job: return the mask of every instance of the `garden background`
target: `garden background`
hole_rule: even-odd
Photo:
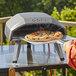
[[[71,21],[76,22],[76,0],[0,0],[0,18],[5,17],[12,16],[18,13],[27,12],[44,12],[50,15],[56,19],[58,20],[67,21]],[[67,30],[67,34],[71,36],[76,37],[76,27],[69,27],[68,25]],[[68,76],[76,76],[76,71],[70,68],[68,70]],[[41,76],[41,71],[35,71],[35,75],[37,76]],[[56,76],[61,76],[61,70],[57,70],[56,74],[58,75]],[[5,45],[7,43],[6,38],[4,35],[4,40],[3,38]],[[29,75],[30,76],[31,76],[31,71]],[[48,71],[48,76],[49,76],[49,72]]]

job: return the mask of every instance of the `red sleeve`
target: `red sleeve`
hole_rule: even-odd
[[[72,44],[66,52],[67,60],[69,62],[67,62],[69,66],[76,70],[76,40],[74,40],[74,44]]]

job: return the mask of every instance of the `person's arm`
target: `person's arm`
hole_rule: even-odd
[[[66,53],[67,61],[69,62],[67,62],[69,66],[76,70],[76,40],[72,41],[69,41],[64,43],[63,48],[63,49]]]

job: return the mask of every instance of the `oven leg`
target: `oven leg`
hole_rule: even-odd
[[[50,56],[50,44],[48,42],[48,56]]]
[[[36,45],[32,44],[33,49],[33,53],[35,50],[35,46]]]
[[[54,43],[54,46],[56,49],[61,61],[65,59],[64,58],[62,50],[60,44]]]
[[[43,44],[43,51],[45,54],[45,44]]]
[[[32,64],[33,62],[32,53],[31,48],[31,44],[29,43],[27,43],[27,60],[28,64]]]
[[[15,43],[14,50],[13,59],[13,63],[17,63],[20,52],[21,44],[21,40],[17,40]]]

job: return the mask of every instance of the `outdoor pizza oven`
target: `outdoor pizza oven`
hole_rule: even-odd
[[[5,29],[5,34],[9,41],[13,40],[17,40],[14,42],[16,43],[15,46],[14,53],[15,51],[14,56],[14,60],[12,61],[16,61],[18,58],[20,50],[22,38],[24,38],[25,35],[33,32],[41,30],[56,31],[61,31],[63,35],[66,35],[66,29],[64,25],[63,25],[55,19],[49,15],[45,13],[35,12],[29,12],[25,13],[19,13],[14,16],[6,22]],[[63,60],[64,59],[62,51],[60,45],[56,43],[54,43],[55,46],[59,55],[60,59]],[[28,44],[29,46],[29,41]]]
[[[5,31],[5,33],[6,37],[10,40],[8,41],[12,40],[17,37],[24,36],[29,33],[34,32],[40,30],[56,31],[60,31],[64,34],[66,34],[66,28],[60,23],[55,19],[49,15],[45,13],[33,12],[30,12],[26,13],[21,13],[17,14],[10,19],[6,22]]]

